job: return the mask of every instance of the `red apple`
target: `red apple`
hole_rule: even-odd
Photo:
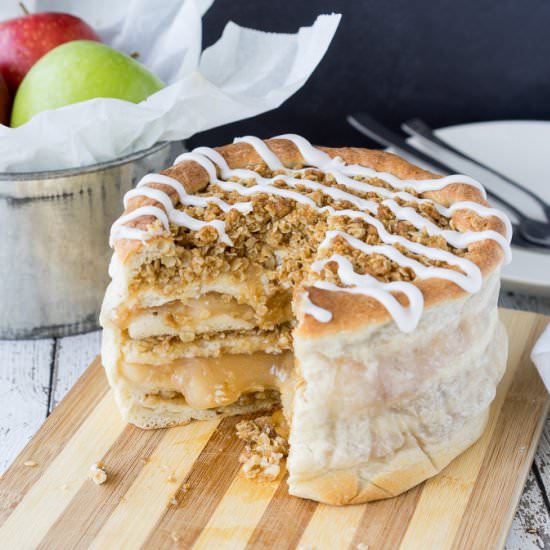
[[[79,18],[68,14],[54,12],[30,14],[0,23],[0,72],[4,77],[12,96],[28,71],[35,63],[39,59],[54,48],[64,43],[76,40],[89,40],[100,41],[99,37],[89,25]]]
[[[11,97],[5,80],[0,73],[0,124],[9,125],[10,118],[11,104]]]

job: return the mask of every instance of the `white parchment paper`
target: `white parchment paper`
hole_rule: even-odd
[[[549,324],[539,338],[532,351],[531,358],[535,365],[548,391],[550,392],[550,324]]]
[[[38,114],[25,125],[14,129],[0,125],[0,172],[13,172],[58,169],[84,166],[113,159],[148,147],[159,141],[185,139],[200,131],[253,116],[278,107],[304,84],[324,55],[338,26],[340,15],[320,15],[311,27],[302,27],[294,34],[275,34],[244,28],[229,22],[216,44],[201,52],[201,17],[212,4],[211,0],[96,0],[88,2],[77,0],[39,0],[38,11],[64,11],[80,16],[93,26],[104,42],[126,53],[138,52],[140,60],[168,85],[139,104],[108,98],[99,98]],[[0,20],[17,15],[17,3],[10,0],[0,2]],[[25,2],[31,10],[38,9],[32,2]]]

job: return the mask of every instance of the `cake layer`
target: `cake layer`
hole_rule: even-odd
[[[263,271],[257,266],[250,266],[242,271],[212,275],[206,271],[194,280],[164,283],[164,266],[156,266],[156,260],[144,266],[143,271],[130,276],[115,257],[111,263],[111,272],[119,276],[118,280],[129,277],[119,289],[113,283],[108,290],[102,313],[102,322],[113,322],[122,330],[130,329],[135,332],[135,337],[142,337],[143,325],[139,318],[147,316],[147,323],[151,323],[150,314],[160,318],[152,328],[155,333],[160,321],[169,332],[185,326],[198,333],[216,330],[229,330],[232,323],[268,329],[292,318],[291,306],[292,291],[289,287],[273,281],[274,273],[268,270]],[[232,330],[239,330],[236,325]]]
[[[206,333],[196,337],[191,333],[189,341],[181,338],[186,335],[153,337],[137,340],[132,339],[119,333],[119,345],[125,360],[130,363],[140,363],[162,365],[181,358],[204,357],[215,357],[225,354],[246,354],[261,352],[277,354],[292,348],[291,324],[279,325],[273,330],[264,331],[256,329],[248,331],[233,331]]]
[[[255,297],[243,296],[238,291],[232,294],[210,291],[199,293],[191,297],[178,295],[178,293],[162,294],[149,290],[135,293],[132,299],[119,306],[113,321],[122,330],[127,330],[130,337],[134,339],[140,339],[153,336],[174,335],[182,335],[188,338],[190,334],[200,334],[214,332],[250,330],[254,328],[269,329],[292,320],[291,301],[291,292],[285,289],[276,290],[267,295],[260,289]]]
[[[189,406],[199,409],[206,409],[234,403],[243,395],[248,393],[274,389],[280,390],[282,385],[289,380],[293,364],[293,357],[289,351],[277,355],[258,352],[251,354],[226,355],[216,358],[194,358],[180,359],[166,365],[152,365],[122,362],[119,366],[118,373],[127,385],[142,393],[175,392],[183,396]]]
[[[118,325],[123,329],[127,329],[130,337],[134,339],[139,339],[152,336],[175,335],[188,333],[199,334],[207,332],[234,330],[246,330],[254,328],[257,324],[257,319],[253,308],[245,304],[238,304],[234,297],[211,293],[196,299],[189,299],[183,303],[179,301],[171,302],[161,306],[145,308],[135,308],[129,312],[127,318]]]
[[[130,337],[135,340],[153,336],[201,334],[217,332],[250,330],[260,326],[273,325],[288,322],[292,319],[289,300],[289,307],[272,310],[268,319],[265,315],[261,319],[251,306],[246,304],[238,304],[234,298],[229,296],[210,293],[195,299],[188,300],[184,303],[179,302],[171,303],[162,306],[136,310],[132,311],[123,328],[127,329]]]
[[[271,410],[275,407],[280,406],[279,395],[278,391],[268,391],[245,394],[233,404],[207,409],[199,409],[189,406],[183,397],[174,396],[168,397],[157,394],[143,394],[136,392],[120,382],[117,386],[113,386],[115,398],[123,416],[127,421],[141,428],[147,429],[156,428],[164,428],[172,426],[185,424],[193,420],[207,420],[227,416],[252,413]]]

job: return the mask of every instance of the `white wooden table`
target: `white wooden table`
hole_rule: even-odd
[[[100,352],[100,331],[64,338],[27,341],[0,341],[0,473],[4,471],[21,449],[37,430],[47,416],[65,395],[83,371]],[[550,548],[550,416],[546,424],[507,542],[507,550],[523,550]],[[550,315],[550,299],[506,293],[502,293],[500,303],[505,307],[529,310]]]

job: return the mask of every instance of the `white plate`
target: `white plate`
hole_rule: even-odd
[[[495,121],[490,122],[467,124],[443,128],[436,131],[437,135],[468,155],[483,162],[533,190],[550,203],[550,122],[540,121]],[[550,253],[544,253],[513,247],[513,261],[503,269],[503,288],[533,294],[550,296]],[[486,171],[478,168],[467,162],[459,160],[437,148],[437,157],[443,162],[453,167],[459,173],[466,173],[477,179],[490,189],[518,206],[522,211],[541,220],[545,219],[538,205],[527,196]],[[436,148],[413,140],[428,151],[435,152]]]

